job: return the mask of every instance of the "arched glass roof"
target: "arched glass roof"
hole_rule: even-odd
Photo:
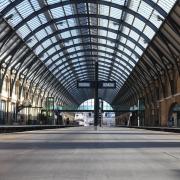
[[[88,100],[87,100],[80,105],[78,109],[79,110],[94,110],[94,99],[90,99]],[[103,110],[113,110],[113,109],[110,104],[105,101],[103,101]]]
[[[52,73],[61,83],[64,89],[69,93],[80,103],[86,99],[92,98],[93,93],[89,90],[80,90],[76,88],[76,84],[77,80],[94,80],[94,63],[96,59],[99,63],[99,80],[115,80],[117,83],[117,89],[113,90],[100,90],[100,97],[111,102],[121,88],[157,31],[168,14],[176,2],[176,0],[88,0],[0,0],[0,8],[1,14],[21,37]],[[29,77],[38,83],[39,76],[45,71],[39,67],[36,74],[37,78]],[[28,56],[27,61],[31,61],[34,57]],[[46,74],[39,79],[47,78]],[[21,51],[25,54],[28,54],[28,51]],[[18,63],[13,67],[18,69]],[[25,75],[25,70],[21,73]]]

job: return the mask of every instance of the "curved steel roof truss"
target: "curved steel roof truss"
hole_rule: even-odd
[[[157,46],[156,42],[152,44],[152,51],[146,54],[145,62],[140,64],[138,68],[134,68],[150,43],[152,39],[167,16],[176,1],[174,0],[135,0],[99,0],[94,3],[94,0],[56,0],[52,1],[48,0],[15,0],[4,0],[0,5],[1,14],[0,25],[0,46],[3,51],[0,55],[2,57],[0,63],[5,65],[6,69],[16,70],[15,74],[16,78],[20,77],[24,77],[23,84],[29,78],[31,88],[35,85],[35,92],[38,88],[48,90],[48,93],[54,94],[59,97],[67,102],[79,102],[93,95],[90,91],[78,90],[76,87],[76,80],[94,80],[94,62],[99,61],[99,80],[115,80],[117,83],[117,89],[110,91],[102,90],[103,98],[108,100],[109,92],[115,96],[124,84],[129,87],[138,80],[137,84],[131,91],[137,93],[139,88],[145,87],[150,79],[158,77],[158,71],[160,71],[165,67],[170,60],[175,67],[178,63],[170,58],[175,58],[173,54],[178,54],[176,39],[171,47],[167,45],[161,44],[161,40]],[[159,61],[162,52],[165,62]],[[156,53],[156,48],[160,49],[161,52]],[[164,41],[172,41],[165,38]],[[168,30],[163,33],[169,34]],[[167,54],[162,50],[166,49]],[[71,96],[70,100],[66,96]],[[176,27],[173,30],[178,31]],[[125,95],[124,99],[128,98]]]

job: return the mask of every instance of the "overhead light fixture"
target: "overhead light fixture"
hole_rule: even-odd
[[[149,41],[147,39],[143,39],[143,42],[146,44],[148,44]]]
[[[7,20],[13,20],[14,14],[10,14],[4,18]]]
[[[159,15],[157,15],[157,20],[160,21],[164,21],[164,19]]]
[[[27,43],[31,43],[33,40],[34,39],[29,39],[25,42]]]
[[[2,66],[4,69],[6,67],[6,63],[2,63],[1,67]]]
[[[20,76],[21,80],[22,79],[25,77],[22,73]]]
[[[15,74],[16,72],[15,68],[14,70],[13,68],[12,73]]]
[[[118,26],[120,24],[116,22],[113,22],[114,27],[115,26]]]
[[[62,26],[64,22],[62,21],[56,23],[60,25]]]
[[[44,54],[39,54],[38,56],[43,58],[44,56]]]
[[[163,17],[162,17],[158,14],[153,14],[156,19],[157,17],[157,21],[164,21]]]

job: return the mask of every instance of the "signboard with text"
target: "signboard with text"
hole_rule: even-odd
[[[77,81],[77,88],[94,88],[94,81]]]
[[[116,82],[114,81],[98,81],[98,88],[102,89],[103,88],[108,89],[112,89],[116,88]],[[77,81],[77,88],[94,88],[95,86],[95,82],[93,81]]]
[[[108,89],[106,88],[112,89],[116,88],[116,82],[114,81],[99,81],[98,83],[98,87],[101,88],[105,88]]]

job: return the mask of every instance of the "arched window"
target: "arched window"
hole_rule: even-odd
[[[78,109],[81,110],[94,110],[94,99],[90,99],[86,101],[81,104]],[[113,109],[110,104],[105,101],[102,101],[103,110],[113,110]]]

